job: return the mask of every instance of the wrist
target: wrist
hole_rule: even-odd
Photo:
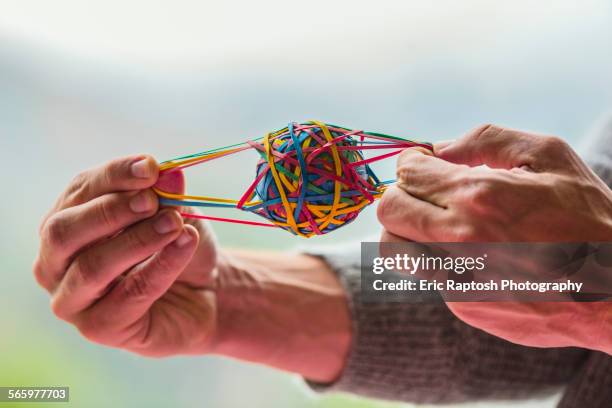
[[[232,357],[259,363],[300,374],[314,381],[329,382],[338,377],[343,367],[351,338],[350,319],[346,296],[342,287],[329,267],[320,259],[304,255],[286,255],[231,251],[222,253],[219,258],[216,286],[217,316],[217,328],[212,352]]]

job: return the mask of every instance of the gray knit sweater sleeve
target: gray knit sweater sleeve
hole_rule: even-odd
[[[353,340],[345,367],[340,377],[332,384],[309,384],[319,391],[343,391],[371,397],[419,403],[453,403],[489,399],[515,399],[538,396],[562,390],[563,394],[558,406],[564,408],[574,407],[603,408],[612,407],[612,357],[603,353],[575,348],[558,348],[540,349],[516,345],[469,326],[456,318],[443,303],[418,303],[362,302],[361,297],[359,245],[330,253],[313,252],[327,261],[337,274],[348,295],[353,327]],[[596,136],[592,144],[609,149],[588,158],[594,170],[612,186],[612,124]]]

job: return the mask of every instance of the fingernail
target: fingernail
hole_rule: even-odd
[[[180,248],[185,246],[191,242],[193,238],[187,229],[184,229],[180,236],[174,241],[175,245]]]
[[[171,212],[164,212],[159,215],[157,219],[154,223],[154,228],[157,233],[162,234],[166,234],[173,231],[177,230],[180,226],[177,221],[177,217]]]
[[[134,177],[139,178],[148,178],[152,175],[151,168],[148,158],[144,158],[134,162],[131,166],[131,172]]]
[[[142,213],[150,211],[154,209],[155,205],[155,199],[150,192],[144,191],[131,198],[129,205],[131,210],[136,213]]]

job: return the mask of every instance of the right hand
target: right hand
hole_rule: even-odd
[[[198,220],[185,222],[175,209],[159,209],[156,195],[151,188],[157,183],[162,184],[165,190],[180,193],[184,191],[184,180],[181,172],[170,173],[162,180],[158,180],[158,165],[149,155],[114,160],[100,167],[82,173],[69,184],[40,226],[40,250],[34,265],[34,273],[38,281],[51,295],[51,308],[58,317],[74,325],[88,340],[149,356],[161,356],[173,354],[197,354],[209,351],[216,327],[216,305],[214,287],[217,252],[214,236],[206,224]]]
[[[378,208],[378,216],[386,231],[383,240],[396,241],[400,239],[428,242],[608,242],[612,239],[612,191],[562,139],[490,125],[486,125],[472,131],[457,141],[435,146],[435,156],[424,150],[408,149],[398,159],[398,184],[385,192]],[[456,316],[465,322],[494,335],[519,344],[541,347],[577,346],[612,353],[612,308],[609,302],[578,302],[574,301],[544,302],[448,302],[447,305]],[[544,280],[541,274],[543,267],[516,265],[523,282],[531,277],[538,281]],[[610,286],[609,276],[590,276],[580,278],[584,282],[597,282],[594,293],[600,290],[605,294]]]

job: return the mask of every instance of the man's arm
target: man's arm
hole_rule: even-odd
[[[229,279],[233,316],[243,316],[236,323],[220,318],[219,325],[230,324],[233,335],[226,336],[228,347],[220,347],[223,354],[249,360],[300,373],[318,372],[317,376],[305,375],[311,386],[320,391],[343,391],[376,398],[422,403],[453,403],[476,400],[529,398],[557,391],[574,377],[588,355],[588,351],[570,348],[542,350],[515,345],[471,327],[457,319],[442,302],[408,303],[362,302],[361,291],[359,245],[355,244],[340,251],[333,249],[313,253],[317,258],[286,258],[279,262],[279,254],[251,254],[240,260],[228,260],[232,263],[244,263],[247,269],[238,268],[239,275],[251,278]],[[328,354],[344,348],[344,336],[337,336],[334,327],[344,327],[346,303],[326,302],[331,308],[315,307],[309,299],[321,298],[320,294],[336,292],[336,278],[343,286],[342,300],[348,303],[351,331],[350,345],[342,354],[341,365],[327,365],[326,375],[313,363],[322,364],[325,353],[335,363],[339,357]],[[250,264],[256,258],[258,273],[252,274]],[[306,288],[308,293],[305,299],[297,295]],[[322,281],[332,285],[325,290]],[[314,341],[325,337],[329,342]],[[257,287],[256,293],[246,288]],[[246,297],[252,300],[244,302],[239,300]],[[245,253],[229,253],[241,257]],[[225,297],[220,289],[220,299]]]
[[[216,291],[218,313],[217,317],[218,327],[212,352],[273,367],[300,374],[311,380],[321,382],[332,382],[340,375],[348,352],[351,336],[351,323],[347,300],[347,295],[329,266],[319,258],[296,253],[280,253],[231,250],[225,253],[220,260]]]

